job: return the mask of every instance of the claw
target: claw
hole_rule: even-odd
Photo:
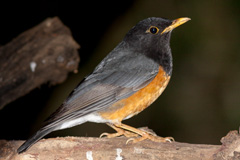
[[[166,142],[170,142],[171,143],[175,141],[173,137],[166,137],[164,138]]]
[[[126,142],[127,145],[130,141],[134,141],[135,138],[129,138]]]
[[[98,137],[101,138],[104,136],[107,136],[108,138],[109,133],[103,133]]]

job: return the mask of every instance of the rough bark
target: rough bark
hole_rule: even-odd
[[[4,107],[7,104],[28,93],[35,88],[36,88],[43,84],[48,82],[53,85],[62,82],[66,79],[68,72],[76,70],[80,59],[79,58],[77,50],[79,46],[73,39],[71,35],[71,31],[65,26],[62,23],[57,17],[53,18],[49,18],[44,21],[38,25],[29,30],[24,32],[10,42],[4,46],[0,47],[0,109]]]
[[[88,138],[70,137],[56,138],[44,139],[40,141],[34,145],[27,151],[23,153],[19,154],[16,153],[17,148],[24,142],[22,141],[12,141],[0,140],[0,160],[44,160],[49,159],[66,160],[80,160],[84,159],[91,160],[97,160],[101,159],[108,160],[117,160],[126,159],[137,160],[150,159],[173,160],[240,160],[240,137],[237,131],[230,131],[227,136],[223,137],[221,141],[223,145],[192,144],[175,142],[169,143],[158,143],[147,140],[134,144],[126,144],[127,139],[122,137],[120,138],[106,139],[108,138]]]

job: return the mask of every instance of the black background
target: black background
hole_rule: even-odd
[[[116,1],[56,1],[37,0],[35,1],[4,1],[0,3],[0,46],[4,45],[23,32],[33,27],[49,17],[58,16],[65,25],[69,27],[74,38],[81,47],[79,51],[81,60],[78,74],[70,74],[65,83],[55,86],[43,85],[0,110],[0,139],[14,140],[25,139],[38,130],[42,123],[64,100],[71,91],[81,80],[84,76],[91,72],[98,63],[118,44],[129,29],[139,21],[145,18],[153,16],[175,19],[181,17],[191,17],[191,21],[173,31],[171,42],[174,66],[171,81],[161,97],[150,107],[138,115],[124,122],[135,127],[147,126],[155,131],[160,136],[172,136],[178,141],[196,143],[204,143],[219,144],[221,139],[228,131],[238,129],[240,122],[240,46],[240,29],[240,4],[239,0],[198,1],[187,0],[181,1],[172,0],[166,1],[162,0]],[[98,136],[103,132],[114,132],[106,124],[87,123],[76,127],[52,133],[46,137],[67,136]]]

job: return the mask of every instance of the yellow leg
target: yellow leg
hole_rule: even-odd
[[[161,137],[157,136],[150,132],[138,129],[135,128],[121,123],[117,124],[107,124],[111,127],[117,131],[118,132],[113,134],[105,133],[101,134],[101,136],[99,137],[106,136],[109,138],[117,137],[118,136],[125,135],[127,137],[137,137],[138,135],[142,137],[139,138],[132,138],[128,139],[126,143],[133,141],[133,143],[139,142],[145,140],[145,139],[149,139],[156,142],[170,142],[174,141],[174,138],[170,137]]]
[[[116,132],[117,133],[102,133],[100,136],[101,139],[103,136],[108,136],[106,137],[111,138],[118,137],[124,135],[126,137],[136,137],[139,135],[132,132],[130,132],[115,126],[115,125],[108,123],[107,124],[107,125],[113,128]]]

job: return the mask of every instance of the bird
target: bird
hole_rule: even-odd
[[[93,72],[86,76],[69,95],[56,111],[49,116],[41,128],[20,146],[17,150],[19,154],[25,151],[43,137],[51,132],[68,128],[88,122],[105,123],[114,129],[117,133],[104,133],[99,137],[104,137],[111,138],[121,136],[129,137],[127,142],[132,141],[135,143],[147,139],[158,142],[170,142],[175,140],[171,137],[162,137],[155,135],[148,131],[135,128],[121,122],[136,115],[152,104],[162,93],[168,84],[172,74],[173,63],[172,62],[172,55],[170,45],[170,41],[172,30],[190,20],[187,16],[173,20],[157,17],[150,17],[142,20],[129,30],[122,40],[96,67]]]

